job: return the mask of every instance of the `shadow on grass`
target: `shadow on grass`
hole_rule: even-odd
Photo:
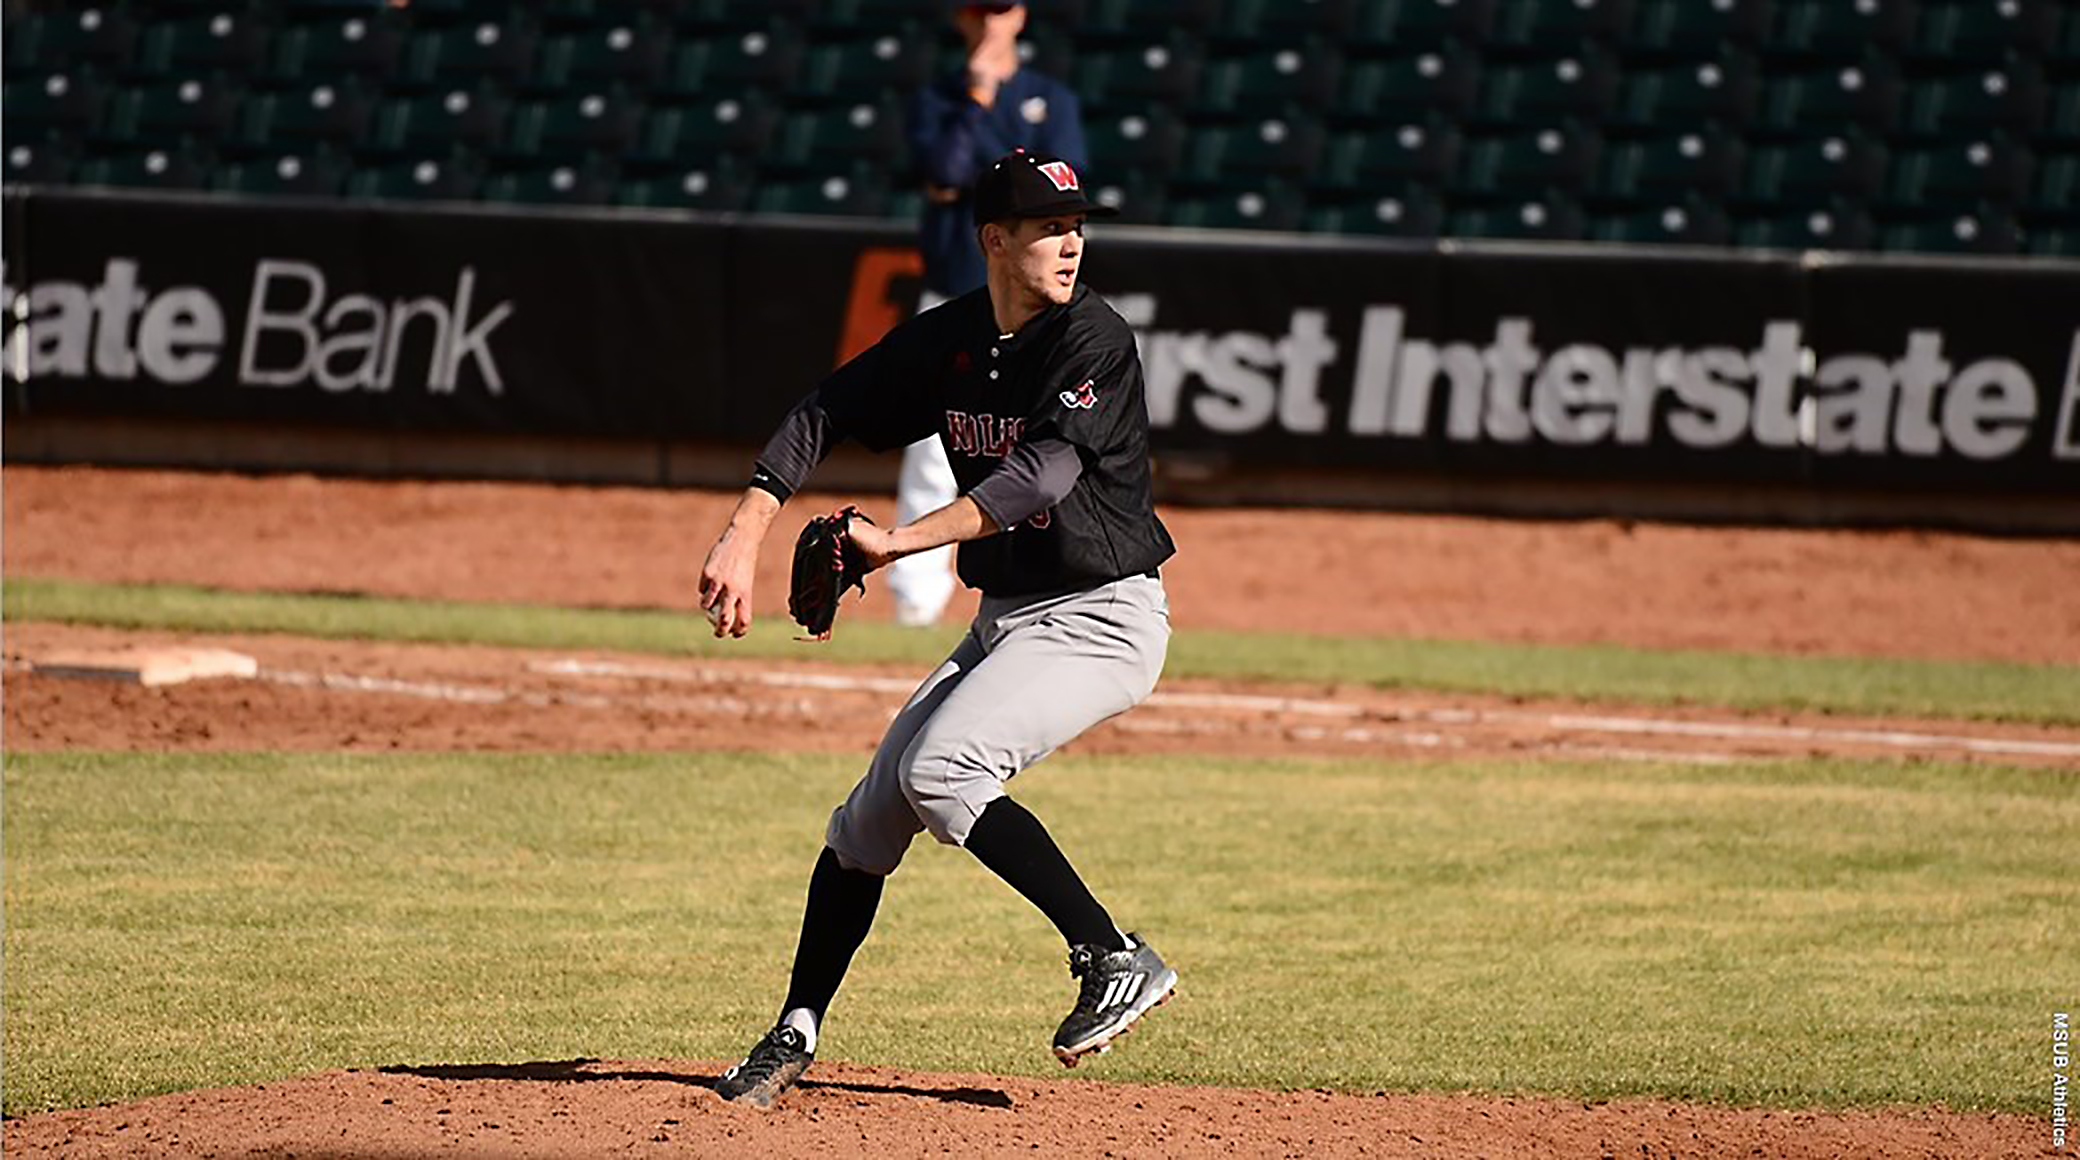
[[[713,1089],[717,1076],[646,1070],[602,1070],[592,1068],[599,1060],[583,1057],[567,1060],[497,1064],[395,1065],[377,1068],[378,1073],[442,1080],[470,1081],[489,1080],[540,1082],[650,1081]],[[933,1089],[899,1085],[803,1080],[797,1085],[804,1090],[821,1089],[868,1095],[905,1096],[954,1104],[1007,1109],[1014,1105],[1009,1095],[1001,1090],[968,1087]]]

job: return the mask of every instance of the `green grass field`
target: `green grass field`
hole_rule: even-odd
[[[1723,766],[1056,758],[1017,784],[1125,923],[1144,929],[1184,972],[1180,1000],[1085,1076],[1214,1084],[1626,1094],[1776,1106],[1932,1103],[2042,1115],[2049,1013],[2073,1003],[2080,781],[2059,772],[1896,762],[1786,762]],[[739,1053],[774,1014],[824,816],[856,774],[852,758],[766,754],[542,755],[14,754],[5,768],[5,1110],[12,1114],[351,1066],[599,1057],[724,1058]],[[891,883],[882,918],[833,1014],[826,1056],[891,1066],[1056,1075],[1045,1044],[1072,993],[1058,941],[1040,918],[965,856],[924,843]]]
[[[1905,715],[2080,725],[2080,666],[1747,654],[1593,646],[1552,646],[1185,630],[1173,640],[1166,676],[1347,682],[1447,691],[1868,715]],[[657,610],[610,610],[424,601],[332,594],[261,593],[10,578],[3,589],[5,618],[200,632],[273,632],[318,636],[576,649],[592,648],[691,656],[776,657],[927,666],[941,658],[959,635],[955,627],[925,633],[858,619],[844,623],[831,643],[811,649],[793,640],[792,626],[768,614],[746,641],[715,642],[700,616]]]

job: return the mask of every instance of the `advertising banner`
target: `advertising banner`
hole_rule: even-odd
[[[13,404],[25,412],[279,421],[395,428],[651,437],[720,420],[724,284],[723,235],[640,219],[574,220],[545,215],[412,212],[355,204],[288,205],[67,194],[32,198],[5,270],[8,325],[1,360]]]
[[[2037,261],[1975,262],[1783,254],[1228,236],[1094,226],[1083,273],[1137,331],[1157,452],[1228,469],[1317,467],[1481,478],[2080,495],[2080,264]],[[183,199],[41,190],[7,198],[4,378],[10,412],[279,421],[393,429],[695,441],[755,448],[816,380],[916,310],[921,266],[906,223]]]

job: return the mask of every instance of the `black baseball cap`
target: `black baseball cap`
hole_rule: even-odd
[[[1053,156],[1029,153],[1021,148],[995,161],[977,182],[973,198],[973,214],[976,225],[1012,218],[1048,217],[1077,214],[1095,217],[1113,216],[1117,210],[1089,200],[1083,189],[1082,177],[1068,162]]]

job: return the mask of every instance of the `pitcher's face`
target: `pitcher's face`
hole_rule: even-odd
[[[1011,265],[1014,285],[1046,301],[1056,304],[1067,304],[1075,289],[1085,242],[1083,235],[1085,215],[1073,214],[1052,217],[1021,219],[1006,233],[1006,259]]]

